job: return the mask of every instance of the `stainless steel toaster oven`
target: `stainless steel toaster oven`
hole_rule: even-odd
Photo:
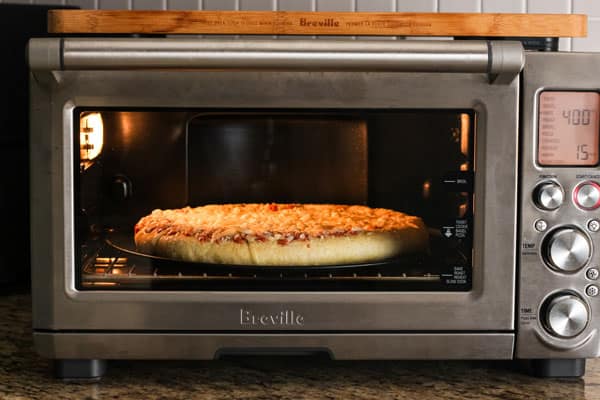
[[[28,46],[31,78],[31,194],[34,339],[39,354],[57,360],[57,374],[64,377],[100,376],[109,359],[211,359],[230,354],[325,353],[336,359],[526,359],[538,375],[581,376],[587,358],[599,356],[600,305],[598,295],[600,228],[600,171],[599,166],[600,54],[525,52],[519,42],[504,41],[342,41],[109,38],[33,39]],[[376,263],[295,267],[201,264],[159,259],[137,252],[132,242],[134,224],[154,209],[247,202],[364,204],[419,215],[428,227],[430,250]]]

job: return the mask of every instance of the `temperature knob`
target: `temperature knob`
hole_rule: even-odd
[[[573,200],[577,206],[585,210],[592,210],[597,209],[600,205],[600,186],[598,183],[591,181],[580,183],[575,189],[573,195]]]
[[[572,272],[578,270],[586,265],[591,256],[592,250],[590,243],[586,235],[578,229],[574,228],[560,228],[549,235],[545,242],[544,249],[544,257],[547,263],[555,269],[567,272]]]
[[[534,201],[539,208],[541,209],[550,211],[559,208],[562,204],[564,200],[564,193],[561,187],[558,183],[554,182],[544,182],[539,184],[534,192]]]
[[[583,300],[574,294],[567,293],[563,293],[555,296],[546,301],[545,305],[542,309],[544,314],[542,317],[546,329],[553,335],[564,338],[571,338],[576,336],[582,332],[587,326],[589,318],[589,312],[587,307]]]

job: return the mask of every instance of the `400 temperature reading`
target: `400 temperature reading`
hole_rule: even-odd
[[[592,113],[595,111],[588,109],[566,109],[562,111],[562,117],[566,119],[568,124],[577,126],[578,125],[590,125],[592,118]]]

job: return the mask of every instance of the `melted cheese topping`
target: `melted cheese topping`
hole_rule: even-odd
[[[135,232],[142,230],[147,233],[167,235],[183,235],[193,237],[201,241],[219,242],[231,240],[235,242],[276,240],[280,244],[284,245],[294,240],[305,240],[335,236],[354,235],[359,233],[380,232],[391,232],[406,229],[422,229],[423,224],[420,218],[392,210],[355,205],[305,204],[273,204],[237,204],[209,205],[193,208],[188,207],[180,209],[164,210],[155,210],[149,215],[142,218],[135,226]]]

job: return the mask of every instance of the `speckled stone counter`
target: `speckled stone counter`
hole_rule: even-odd
[[[30,297],[25,294],[0,295],[0,399],[217,399],[420,399],[558,399],[563,400],[600,399],[600,360],[588,361],[585,379],[539,379],[517,373],[510,362],[363,362],[333,361],[310,358],[244,358],[222,361],[197,362],[159,361],[116,361],[109,363],[108,373],[100,382],[78,383],[65,383],[53,379],[49,361],[38,357],[32,349],[31,328]]]

